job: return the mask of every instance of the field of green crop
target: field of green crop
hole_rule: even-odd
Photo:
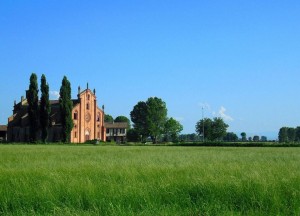
[[[0,145],[0,215],[300,215],[300,148],[246,148],[222,147],[135,147],[107,146],[11,145]]]

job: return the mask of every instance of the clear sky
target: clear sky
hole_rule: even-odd
[[[18,102],[28,87],[30,74],[34,71],[39,77],[44,73],[49,83],[53,100],[65,74],[72,84],[73,97],[76,97],[78,85],[85,89],[87,81],[91,89],[96,89],[99,106],[105,104],[106,112],[114,117],[121,115],[128,116],[136,102],[155,96],[163,99],[167,105],[169,117],[173,117],[180,121],[184,127],[183,133],[195,133],[195,124],[202,116],[201,106],[206,117],[221,116],[230,126],[228,130],[239,134],[244,130],[248,136],[259,135],[266,135],[270,138],[276,138],[280,127],[285,126],[294,127],[300,125],[300,0],[254,0],[250,1],[232,0],[224,1],[190,0],[112,1],[92,0],[88,1],[62,0],[0,1],[0,69],[1,73],[0,124],[7,124],[7,119],[12,113],[14,99]]]

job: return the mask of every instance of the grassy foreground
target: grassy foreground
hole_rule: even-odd
[[[282,148],[186,147],[152,147],[86,146],[0,145],[0,215],[300,215],[300,148]]]

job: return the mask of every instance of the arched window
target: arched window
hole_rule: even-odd
[[[90,99],[90,95],[88,93],[87,98],[89,101]]]
[[[76,110],[74,113],[74,120],[77,120],[78,118],[78,112]]]
[[[97,114],[97,120],[96,118],[97,122],[100,122],[101,118],[100,120],[100,113]]]
[[[86,105],[86,109],[89,110],[90,108],[90,104],[88,102]]]

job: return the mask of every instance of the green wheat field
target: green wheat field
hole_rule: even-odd
[[[300,215],[300,148],[281,148],[203,147],[123,146],[37,145],[0,145],[0,215]]]

